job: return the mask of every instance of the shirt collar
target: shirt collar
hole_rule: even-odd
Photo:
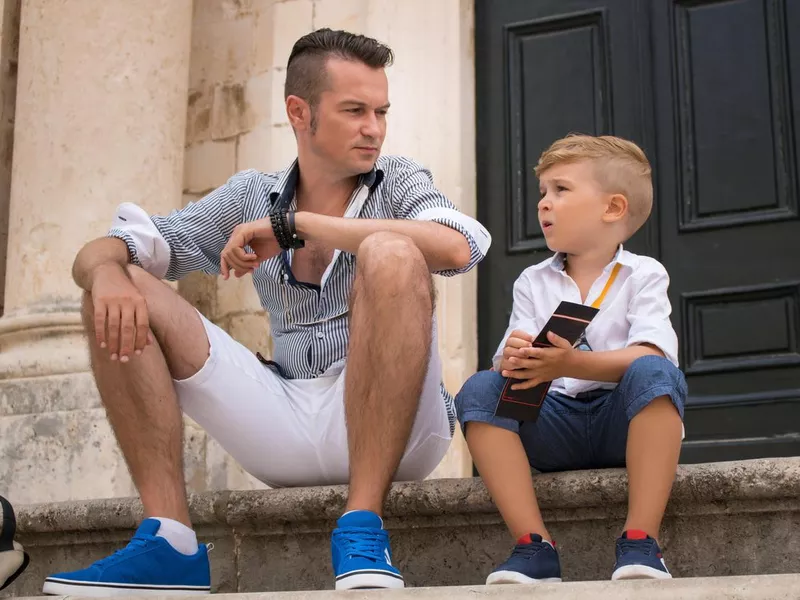
[[[620,243],[616,253],[609,264],[610,266],[618,262],[624,266],[635,268],[634,257],[631,253],[624,251],[623,245]],[[561,252],[557,252],[552,258],[549,264],[549,267],[556,271],[563,271],[565,267],[565,263],[566,255]]]
[[[278,180],[274,186],[269,196],[271,206],[280,206],[290,209],[295,205],[294,200],[297,182],[299,178],[299,166],[298,159],[294,159],[292,163],[285,169],[278,174]],[[374,165],[370,171],[360,175],[358,184],[367,186],[371,192],[380,184],[384,176],[383,170]]]

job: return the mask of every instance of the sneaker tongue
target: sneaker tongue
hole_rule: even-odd
[[[517,540],[517,544],[522,544],[520,545],[535,543],[540,543],[544,540],[540,535],[536,534],[526,534]]]
[[[623,532],[622,536],[624,539],[637,540],[644,540],[648,538],[647,533],[641,530],[628,530]]]
[[[339,528],[356,527],[383,529],[383,524],[382,519],[374,512],[363,510],[354,510],[346,513],[339,518],[337,523]]]
[[[160,521],[152,518],[148,518],[143,521],[140,525],[136,532],[136,535],[142,535],[155,536],[160,527]]]

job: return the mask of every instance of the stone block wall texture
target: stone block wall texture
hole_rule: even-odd
[[[659,540],[668,566],[676,578],[799,573],[800,535],[800,458],[785,458],[680,466]],[[331,589],[334,583],[330,560],[330,532],[347,499],[345,487],[328,487],[203,493],[190,498],[190,507],[200,540],[216,545],[211,554],[212,591],[219,593]],[[395,560],[409,587],[480,585],[495,566],[507,557],[514,543],[480,479],[467,478],[395,484],[389,495],[385,514]],[[614,564],[614,542],[624,524],[628,490],[626,472],[617,469],[536,475],[534,483],[545,520],[559,547],[564,581],[608,580]],[[21,541],[34,557],[30,569],[5,595],[38,595],[43,578],[54,572],[82,567],[124,544],[141,517],[141,506],[134,498],[19,507]]]
[[[117,203],[135,201],[149,211],[162,214],[203,196],[236,172],[250,167],[269,172],[285,167],[295,156],[294,136],[286,120],[282,91],[287,57],[296,38],[318,27],[343,28],[372,35],[392,46],[398,59],[389,72],[392,107],[385,152],[411,155],[431,169],[440,188],[467,214],[475,215],[472,5],[470,0],[276,0],[146,0],[122,4],[82,0],[79,12],[64,0],[4,0],[0,46],[0,232],[10,185],[9,260],[26,268],[10,271],[5,291],[5,314],[0,321],[0,477],[5,495],[20,503],[130,496],[135,491],[90,377],[84,336],[78,313],[80,294],[68,273],[75,253],[85,241],[105,233]],[[196,273],[176,288],[202,312],[253,351],[272,352],[268,324],[249,278],[229,282]],[[476,367],[476,276],[472,274],[438,282],[440,345],[448,388],[454,392]],[[185,470],[189,492],[263,488],[195,424],[186,419]],[[433,477],[458,477],[470,474],[471,465],[463,440],[459,436]],[[17,44],[19,48],[19,97],[14,114]],[[3,168],[10,168],[13,141],[13,186]],[[98,51],[119,44],[122,50],[112,53]]]
[[[180,206],[181,197],[192,12],[192,0],[122,2],[47,0],[21,0],[18,33],[10,32],[9,4],[4,2],[2,52],[14,45],[13,35],[19,36],[18,79],[14,129],[7,254],[8,268],[4,292],[5,312],[0,322],[0,480],[3,493],[16,503],[111,496],[131,493],[130,479],[109,430],[88,370],[88,356],[79,314],[80,292],[69,273],[76,252],[87,241],[106,233],[117,203],[129,201],[141,203],[147,210],[163,212]],[[206,460],[190,430],[187,467],[192,483],[200,480],[197,466]]]
[[[16,90],[18,59],[20,15],[21,0],[3,0],[0,4],[0,290],[4,289],[6,266],[6,252],[8,241],[8,222],[10,198],[13,145],[13,135],[16,101]],[[0,299],[0,316],[4,305]]]
[[[296,155],[295,140],[286,116],[283,95],[286,61],[297,38],[321,26],[372,35],[395,49],[396,63],[389,71],[391,111],[384,153],[408,154],[432,169],[437,184],[466,214],[475,215],[472,25],[472,3],[464,0],[439,0],[435,3],[413,0],[196,0],[194,10],[184,170],[184,202],[194,201],[223,183],[237,171],[252,168],[267,172],[283,169]],[[180,284],[180,291],[209,318],[250,349],[269,355],[271,348],[267,319],[248,277],[227,281],[199,274]],[[440,339],[446,385],[454,394],[476,366],[476,274],[438,282]],[[471,474],[471,462],[459,431],[455,442],[433,477],[457,477]],[[237,487],[260,486],[231,460],[226,458],[226,474],[215,478]],[[419,21],[420,10],[428,16],[425,23]],[[431,98],[447,98],[447,102],[431,102]],[[207,449],[216,445],[208,439]]]

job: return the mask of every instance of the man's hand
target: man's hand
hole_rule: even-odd
[[[94,308],[94,323],[96,340],[100,347],[108,350],[113,361],[118,359],[124,363],[128,361],[131,354],[140,355],[147,344],[153,343],[150,333],[146,301],[144,297],[128,277],[123,268],[115,263],[97,266],[92,277],[91,295]]]
[[[279,254],[280,250],[279,244],[275,238],[270,218],[266,218],[258,220],[241,224],[236,227],[221,254],[221,272],[224,279],[228,279],[232,270],[237,279],[252,272],[263,262]],[[252,252],[247,252],[244,246],[249,246]]]
[[[511,350],[507,359],[506,351],[510,350],[507,344],[502,365],[502,376],[523,381],[512,385],[513,390],[523,390],[530,389],[544,382],[552,381],[567,375],[571,368],[576,351],[568,341],[552,332],[548,332],[548,339],[554,347],[550,348],[534,347],[529,346],[516,349],[517,355]],[[514,336],[513,332],[509,340]],[[507,363],[510,368],[506,368]]]

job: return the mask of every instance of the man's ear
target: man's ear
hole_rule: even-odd
[[[628,199],[622,194],[613,194],[607,198],[605,211],[603,215],[603,221],[607,223],[617,222],[625,217],[628,212]]]
[[[310,128],[312,118],[310,104],[298,96],[291,95],[286,98],[286,108],[287,116],[292,127],[297,131],[305,130]]]

